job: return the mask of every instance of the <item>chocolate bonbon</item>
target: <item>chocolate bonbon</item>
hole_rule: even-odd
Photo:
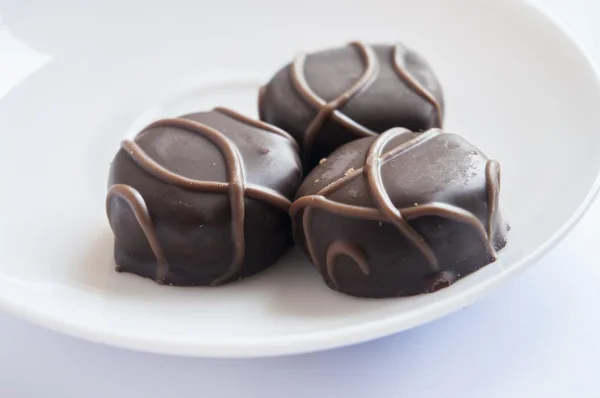
[[[427,62],[417,54],[400,44],[370,46],[356,41],[345,47],[298,56],[295,61],[281,69],[259,93],[259,112],[262,120],[277,126],[292,134],[300,144],[306,172],[339,146],[361,137],[374,136],[393,127],[404,127],[416,132],[442,126],[444,102],[441,87]]]
[[[228,109],[218,108],[212,111],[191,114],[177,118],[160,120],[151,124],[134,139],[124,141],[111,166],[106,204],[109,221],[115,236],[116,270],[135,273],[152,279],[161,284],[184,285],[220,285],[254,274],[273,264],[292,245],[290,221],[287,212],[302,176],[297,144],[286,132],[265,123],[247,118]]]
[[[500,165],[459,136],[433,129],[423,133],[414,133],[397,127],[375,137],[364,138],[342,146],[312,171],[304,181],[290,210],[293,220],[296,241],[305,251],[330,287],[346,294],[363,297],[387,297],[406,296],[438,290],[496,260],[496,252],[505,246],[508,228],[499,206],[500,180]]]

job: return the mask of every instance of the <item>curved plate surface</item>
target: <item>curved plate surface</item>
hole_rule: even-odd
[[[178,0],[167,2],[119,1],[85,2],[32,0],[20,2],[0,1],[0,122],[2,182],[0,236],[0,307],[33,322],[86,339],[129,348],[184,355],[239,357],[307,352],[355,343],[397,332],[435,319],[472,303],[521,272],[557,243],[584,213],[597,190],[600,167],[600,88],[595,70],[579,47],[547,17],[521,0],[346,1],[343,5],[313,0],[285,4],[267,0],[214,2]],[[446,130],[461,134],[503,165],[501,203],[513,227],[499,261],[435,294],[392,300],[359,300],[334,293],[322,283],[315,269],[295,250],[272,269],[243,282],[219,288],[176,288],[161,286],[132,275],[116,274],[112,258],[112,236],[103,210],[109,164],[121,140],[158,118],[222,104],[255,117],[256,88],[299,51],[338,46],[357,38],[369,43],[401,41],[418,50],[431,62],[445,89],[447,107]]]

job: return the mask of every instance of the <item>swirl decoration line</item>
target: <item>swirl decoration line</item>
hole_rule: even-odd
[[[290,134],[283,130],[277,127],[259,120],[253,119],[250,118],[224,107],[218,107],[213,110],[248,125],[264,130],[268,131],[286,138],[293,143],[294,148],[298,151],[300,150],[296,141]]]
[[[156,275],[156,282],[162,284],[169,271],[169,267],[163,250],[155,230],[154,224],[150,215],[144,199],[138,191],[128,185],[120,184],[114,184],[109,190],[106,199],[106,211],[110,222],[111,219],[111,206],[113,199],[120,198],[124,200],[131,209],[139,225],[146,237],[151,249],[157,260]]]
[[[414,92],[431,104],[435,108],[437,126],[442,128],[443,121],[443,117],[441,105],[440,103],[431,92],[427,89],[413,76],[409,73],[406,64],[406,55],[408,54],[408,50],[404,45],[397,43],[394,48],[393,61],[393,66],[396,72]]]
[[[292,204],[289,211],[293,221],[296,238],[298,234],[297,216],[302,212],[302,228],[309,256],[319,271],[323,272],[310,229],[310,217],[313,210],[317,208],[337,215],[366,220],[391,223],[406,237],[425,258],[432,271],[440,272],[438,261],[431,247],[418,232],[409,225],[407,221],[426,216],[437,216],[470,225],[479,236],[489,254],[496,258],[489,226],[493,219],[494,212],[497,207],[499,191],[499,173],[496,173],[497,162],[489,160],[486,166],[486,181],[489,211],[487,229],[473,213],[453,205],[436,202],[428,203],[399,209],[394,206],[386,191],[381,178],[381,167],[388,161],[441,134],[440,129],[432,129],[386,152],[382,153],[388,143],[400,134],[407,132],[407,129],[392,129],[380,135],[369,148],[366,165],[328,185],[315,194],[301,197]],[[370,269],[363,249],[353,242],[334,240],[327,248],[325,272],[333,284],[337,287],[333,263],[338,256],[345,255],[353,259],[367,276]],[[326,197],[361,175],[365,175],[370,194],[376,204],[375,208],[338,203]],[[490,178],[491,173],[498,177]]]
[[[359,267],[363,274],[368,275],[370,274],[370,268],[365,254],[361,247],[354,243],[342,240],[337,240],[328,246],[326,254],[326,260],[327,272],[331,279],[334,285],[338,285],[335,275],[334,269],[336,262],[338,256],[345,255],[352,259]]]
[[[291,203],[286,197],[271,189],[245,183],[243,166],[240,153],[234,143],[221,132],[202,123],[182,118],[161,119],[146,127],[138,136],[150,129],[160,127],[170,127],[183,129],[202,136],[216,146],[224,157],[229,182],[202,181],[188,178],[170,171],[146,154],[143,150],[135,141],[126,140],[121,143],[122,147],[142,170],[163,182],[188,191],[229,194],[232,224],[232,238],[234,246],[234,257],[232,262],[225,273],[213,281],[211,285],[219,285],[233,279],[239,272],[244,261],[245,251],[244,221],[245,215],[245,197],[253,198],[276,207],[285,212],[289,210]],[[149,214],[146,208],[145,215],[137,220],[142,225],[140,219],[145,220],[147,227],[142,227],[152,247],[157,260],[157,267],[161,269],[161,273],[163,280],[168,273],[168,265],[162,249],[159,250],[160,256],[154,248],[160,247],[153,224],[147,223]],[[290,140],[294,145],[298,145],[288,134],[263,122],[258,122],[225,108],[218,108],[214,110],[241,122],[279,135]],[[130,191],[125,191],[121,188],[115,190],[111,187],[108,197],[121,196],[127,199],[125,194]],[[139,207],[139,203],[143,203],[143,198],[138,194],[137,202],[129,201]]]
[[[376,79],[379,69],[378,59],[372,48],[360,42],[354,42],[350,44],[357,48],[364,60],[366,66],[364,72],[357,82],[336,98],[329,102],[327,102],[317,95],[307,83],[304,71],[305,68],[306,54],[301,54],[296,58],[291,67],[291,74],[293,85],[301,96],[313,107],[317,109],[317,114],[309,124],[305,132],[303,140],[303,159],[305,166],[308,166],[311,151],[316,135],[327,119],[330,118],[353,132],[360,137],[373,136],[377,135],[377,133],[363,126],[339,111],[338,109],[345,105],[351,98],[361,91],[366,89]]]
[[[378,137],[373,143],[368,151],[366,163],[364,170],[367,181],[369,192],[377,207],[380,212],[423,254],[433,270],[438,271],[439,267],[436,257],[431,247],[426,243],[424,239],[402,216],[401,212],[395,207],[386,190],[381,175],[381,167],[383,163],[381,156],[386,145],[395,138],[409,131],[405,129],[393,129]],[[409,149],[432,136],[438,135],[434,132],[432,133],[425,133],[418,137],[421,139],[414,142],[409,141],[405,149]]]

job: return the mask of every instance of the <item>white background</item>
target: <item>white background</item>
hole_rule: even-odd
[[[456,397],[600,397],[600,261],[596,252],[600,244],[600,203],[596,202],[580,224],[555,250],[521,277],[475,305],[430,324],[377,341],[327,352],[292,357],[252,360],[217,360],[180,358],[139,353],[97,345],[54,333],[0,313],[0,397],[145,397],[312,397]],[[600,3],[595,0],[537,0],[567,26],[600,65]],[[3,89],[0,75],[0,96]]]

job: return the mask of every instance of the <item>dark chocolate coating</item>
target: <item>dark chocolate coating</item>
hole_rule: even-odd
[[[337,150],[311,172],[301,186],[290,210],[293,220],[296,241],[306,252],[331,288],[350,295],[362,297],[385,297],[408,296],[438,290],[496,260],[496,252],[505,246],[508,228],[498,205],[500,185],[500,167],[496,161],[488,159],[483,153],[459,136],[434,129],[418,134],[398,127],[388,131],[376,138],[368,137],[346,144]]]
[[[249,119],[226,109],[218,109],[155,122],[139,134],[134,141],[124,141],[111,166],[107,202],[107,213],[115,238],[114,253],[118,271],[130,272],[153,279],[162,284],[183,285],[219,285],[249,276],[267,268],[283,255],[292,243],[288,210],[294,195],[301,182],[302,174],[296,142],[286,133],[265,123]]]
[[[302,54],[291,64],[281,69],[261,91],[259,98],[259,112],[262,120],[277,126],[290,133],[300,143],[306,172],[341,145],[365,136],[373,136],[395,127],[404,127],[414,131],[422,131],[435,127],[441,127],[443,118],[443,97],[441,87],[427,62],[416,53],[399,44],[369,46],[356,42],[348,46],[319,52],[306,56]]]

